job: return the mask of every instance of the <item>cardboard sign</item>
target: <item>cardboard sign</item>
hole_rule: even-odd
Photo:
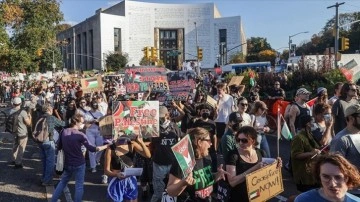
[[[72,79],[70,75],[66,75],[64,76],[60,79],[64,82],[71,81]]]
[[[145,92],[149,91],[150,87],[152,92],[165,92],[169,90],[169,88],[166,74],[166,70],[165,68],[153,67],[130,67],[132,68],[127,68],[125,71],[124,83],[126,87],[127,93],[134,93]]]
[[[115,135],[122,134],[128,135],[131,138],[138,136],[142,137],[146,139],[150,137],[155,137],[159,136],[159,101],[119,101],[113,103],[113,115]]]
[[[96,77],[94,77],[82,79],[81,80],[82,91],[85,93],[89,93],[101,90],[103,90],[102,80],[100,76]]]
[[[181,139],[178,143],[171,147],[172,150],[180,167],[184,177],[185,178],[192,172],[194,167],[196,163],[195,157],[191,141],[189,135],[187,135]]]
[[[266,201],[284,191],[282,177],[281,168],[277,168],[277,160],[275,162],[269,165],[251,173],[246,176],[247,189],[249,201],[254,202],[261,202]]]
[[[110,115],[102,117],[99,121],[100,133],[103,136],[112,136],[113,134],[113,117]],[[114,137],[114,139],[117,139],[117,137]]]
[[[195,96],[195,93],[183,92],[171,92],[173,93],[167,92],[169,93],[165,93],[159,96],[158,99],[160,102],[175,101],[187,101],[189,99],[194,100]]]
[[[228,86],[235,85],[240,85],[242,81],[244,78],[244,76],[233,76],[230,81],[228,85]]]
[[[211,96],[207,95],[206,103],[212,107],[215,108],[215,106],[216,106],[218,102],[213,98]]]

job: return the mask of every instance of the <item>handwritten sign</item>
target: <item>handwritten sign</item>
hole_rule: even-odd
[[[153,67],[130,67],[132,68],[127,68],[125,71],[124,83],[126,87],[127,93],[134,93],[145,92],[149,91],[150,87],[152,92],[164,92],[169,90],[169,88],[166,74],[166,70],[165,68]]]
[[[70,75],[66,75],[64,76],[60,79],[64,82],[71,81],[72,79]]]
[[[184,177],[185,178],[192,172],[194,167],[196,163],[194,152],[192,146],[191,140],[189,135],[187,135],[181,139],[178,143],[171,147],[172,150],[180,167]]]
[[[130,138],[137,136],[143,137],[145,139],[151,137],[155,137],[159,136],[159,101],[119,101],[113,103],[113,114],[114,126],[115,134],[117,135],[121,133],[130,136]]]
[[[185,101],[189,99],[194,99],[195,95],[194,93],[182,92],[171,92],[173,93],[167,92],[169,93],[165,93],[159,96],[158,99],[161,102],[172,101]]]
[[[281,168],[277,168],[277,161],[269,165],[249,174],[246,177],[247,190],[248,194],[249,201],[254,202],[261,202],[266,201],[284,191],[282,177]]]
[[[111,115],[106,116],[102,117],[99,121],[100,133],[102,136],[112,136],[113,134],[113,119]],[[117,137],[114,137],[114,139],[117,139]]]
[[[240,85],[242,81],[244,78],[244,76],[233,76],[230,81],[228,85],[228,86],[235,85]]]
[[[102,80],[100,76],[96,77],[94,77],[82,79],[81,80],[82,91],[85,93],[90,93],[96,91],[103,90]]]

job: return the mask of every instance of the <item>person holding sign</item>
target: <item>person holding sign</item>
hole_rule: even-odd
[[[321,188],[308,191],[301,194],[295,198],[295,202],[305,202],[314,201],[321,202],[334,201],[338,201],[353,202],[360,201],[360,198],[346,192],[350,189],[360,186],[360,174],[357,168],[348,161],[340,154],[335,153],[331,153],[319,157],[313,165],[312,168],[312,172],[317,180],[322,184]]]
[[[130,168],[134,166],[133,157],[134,159],[135,152],[146,158],[152,157],[148,148],[145,144],[142,139],[137,136],[134,141],[129,140],[126,135],[119,138],[113,146],[107,149],[105,155],[104,171],[107,176],[113,177],[108,186],[108,195],[112,200],[117,202],[130,201],[136,201],[138,194],[137,181],[136,176],[126,176],[124,172],[126,168]]]
[[[230,193],[229,202],[238,202],[240,201],[245,202],[249,201],[246,183],[246,175],[263,167],[266,166],[266,163],[262,162],[262,155],[260,150],[255,147],[259,144],[257,141],[257,131],[253,127],[249,126],[244,126],[239,129],[235,137],[236,141],[238,144],[238,148],[234,150],[229,153],[229,157],[226,161],[226,171],[230,174],[226,177],[228,177],[228,181],[231,187]],[[282,167],[282,162],[280,158],[278,158],[278,167]]]
[[[203,128],[197,127],[189,130],[190,137],[195,156],[196,163],[192,171],[188,176],[184,178],[179,164],[173,164],[170,171],[168,184],[167,189],[168,194],[173,197],[184,197],[191,201],[196,201],[211,202],[211,194],[213,191],[213,187],[214,183],[220,180],[225,178],[228,173],[222,169],[222,165],[219,166],[217,173],[211,173],[211,159],[209,156],[209,149],[211,145],[211,140],[209,132]]]

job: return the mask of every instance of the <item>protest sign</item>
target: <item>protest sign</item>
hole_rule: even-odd
[[[284,191],[282,177],[281,168],[277,168],[277,160],[275,162],[269,165],[251,173],[246,176],[247,189],[249,201],[254,202],[261,202],[266,201]]]
[[[139,136],[145,139],[151,137],[155,137],[159,136],[159,101],[119,101],[113,103],[113,114],[114,126],[115,134],[123,133],[131,137]]]
[[[196,163],[195,157],[190,137],[191,136],[187,135],[181,139],[178,143],[171,147],[172,150],[174,154],[182,172],[185,179],[192,171]]]
[[[152,92],[163,92],[168,91],[169,88],[166,74],[166,70],[165,68],[153,67],[130,67],[132,68],[127,68],[125,71],[124,83],[126,87],[127,93],[134,93],[145,92],[149,91],[150,87]]]
[[[240,85],[242,81],[244,78],[244,76],[233,76],[230,81],[228,85],[228,86],[235,85]]]
[[[100,118],[99,122],[100,134],[103,136],[109,137],[112,136],[113,130],[113,117],[110,115],[106,116],[105,116],[101,118]],[[115,139],[117,139],[117,137],[112,138]]]
[[[81,80],[82,91],[85,93],[90,93],[96,91],[103,90],[102,80],[100,76],[96,77],[94,77],[82,79]]]
[[[60,79],[64,82],[71,81],[72,79],[70,75],[66,75],[64,76]]]
[[[215,108],[216,104],[217,106],[217,101],[213,98],[211,96],[207,95],[206,103],[212,107]]]

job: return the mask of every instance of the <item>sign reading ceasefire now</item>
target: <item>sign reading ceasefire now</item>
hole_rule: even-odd
[[[134,93],[145,92],[149,91],[150,88],[152,92],[164,92],[169,90],[169,86],[168,84],[166,70],[165,68],[153,67],[130,67],[132,68],[127,68],[125,71],[125,76],[124,83],[126,87],[127,93]]]
[[[261,202],[266,201],[284,191],[283,186],[283,182],[282,177],[281,168],[277,168],[277,160],[275,162],[269,165],[249,174],[246,177],[247,191],[248,193],[249,201],[254,202]]]

